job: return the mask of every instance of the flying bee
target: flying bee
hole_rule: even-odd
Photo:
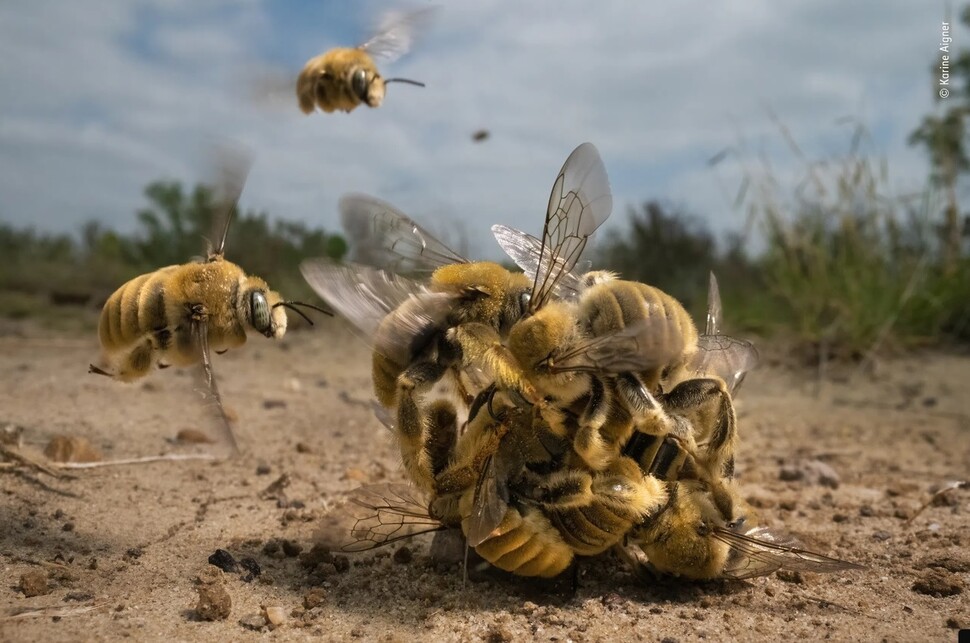
[[[551,191],[540,253],[540,268],[532,279],[491,262],[469,262],[437,239],[404,214],[375,198],[353,195],[340,199],[342,222],[362,255],[369,261],[397,272],[432,273],[426,285],[386,271],[313,260],[300,265],[304,276],[314,290],[369,338],[374,348],[373,377],[377,398],[388,407],[398,407],[397,424],[405,466],[414,482],[426,492],[432,492],[434,475],[422,462],[427,435],[417,397],[450,372],[458,382],[462,374],[481,369],[502,388],[517,392],[530,402],[542,404],[529,382],[522,378],[520,368],[503,342],[514,324],[552,299],[575,265],[589,237],[610,214],[612,199],[603,163],[594,145],[585,142],[573,151],[562,166]],[[458,387],[461,404],[468,405],[474,394]]]
[[[297,306],[303,306],[330,315],[327,311],[306,303],[285,300],[258,277],[247,275],[241,267],[225,259],[224,252],[231,218],[248,173],[249,158],[234,157],[226,160],[221,184],[225,197],[216,214],[216,221],[225,221],[218,246],[209,247],[206,258],[179,265],[168,266],[134,278],[122,285],[109,297],[102,310],[99,322],[99,337],[102,350],[101,366],[90,365],[89,372],[128,382],[142,378],[156,365],[160,368],[201,364],[205,383],[222,422],[223,437],[236,454],[238,449],[213,373],[211,351],[219,353],[245,344],[248,331],[255,331],[269,338],[280,339],[287,329],[286,307],[313,323]]]
[[[424,83],[404,78],[382,78],[374,61],[375,57],[391,63],[409,51],[417,31],[425,24],[433,10],[427,8],[404,14],[387,14],[376,33],[366,42],[354,48],[334,48],[309,60],[299,74],[296,85],[296,93],[300,109],[306,114],[310,114],[317,108],[327,113],[337,110],[349,112],[362,103],[374,108],[379,107],[384,99],[386,83],[399,82],[424,87]]]

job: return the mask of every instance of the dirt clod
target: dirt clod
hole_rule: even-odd
[[[299,544],[291,540],[283,540],[281,544],[282,550],[286,557],[297,557],[303,551],[303,547]]]
[[[307,552],[300,554],[299,558],[302,565],[309,568],[313,568],[322,563],[333,563],[333,558],[329,550],[326,546],[317,543]]]
[[[241,578],[245,582],[250,582],[260,575],[262,571],[261,567],[257,561],[249,556],[240,560],[239,564],[247,573]]]
[[[310,610],[323,604],[326,598],[326,592],[320,588],[314,588],[306,593],[303,598],[303,605],[305,609]]]
[[[413,558],[413,555],[410,549],[406,547],[401,547],[395,551],[393,557],[394,562],[401,564],[407,564],[411,562]]]
[[[942,597],[951,596],[962,593],[964,586],[963,582],[959,576],[939,569],[934,569],[925,573],[913,584],[912,589],[919,593],[933,596],[938,598]]]
[[[48,594],[51,590],[48,583],[48,576],[43,570],[31,570],[21,575],[19,584],[19,588],[25,597],[34,597]]]
[[[800,572],[788,570],[778,570],[775,575],[782,581],[795,584],[804,584],[805,582],[804,578]]]
[[[205,584],[201,584],[197,587],[198,595],[198,602],[196,606],[196,613],[200,619],[210,621],[227,619],[231,611],[231,598],[221,581]]]
[[[227,551],[223,549],[218,549],[208,557],[208,562],[209,564],[217,567],[223,571],[229,573],[235,573],[239,571],[239,565],[235,558]]]

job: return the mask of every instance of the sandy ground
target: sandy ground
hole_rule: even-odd
[[[243,457],[223,462],[185,461],[96,468],[59,480],[40,473],[0,469],[0,640],[250,640],[267,636],[260,607],[280,607],[287,621],[268,635],[273,639],[554,641],[742,639],[925,640],[956,641],[958,627],[970,628],[970,491],[951,491],[908,524],[906,520],[944,482],[970,478],[970,358],[937,354],[881,363],[849,383],[835,373],[819,388],[811,372],[793,370],[774,358],[749,376],[738,402],[743,443],[738,468],[745,497],[761,511],[762,523],[791,530],[816,550],[866,565],[867,570],[829,575],[783,574],[742,582],[689,583],[672,580],[644,586],[610,555],[582,563],[578,581],[538,582],[495,574],[463,585],[460,566],[431,564],[428,535],[407,543],[328,562],[304,558],[318,517],[359,483],[402,480],[393,444],[369,411],[369,360],[365,348],[338,324],[290,334],[279,344],[254,337],[245,348],[215,359],[223,396],[238,416]],[[86,436],[111,459],[203,450],[172,443],[178,430],[208,427],[189,374],[172,370],[155,373],[144,384],[124,385],[84,373],[97,350],[93,338],[50,337],[16,325],[0,332],[0,420],[26,427],[24,450],[37,455],[56,433]],[[232,600],[226,620],[202,621],[197,612],[199,574],[208,579],[208,558],[218,547],[258,563],[263,573],[249,583],[236,573],[217,579]],[[48,593],[28,598],[20,586],[23,573],[47,579]],[[284,473],[291,479],[282,499],[262,492]]]

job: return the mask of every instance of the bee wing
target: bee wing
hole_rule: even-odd
[[[204,318],[193,321],[191,333],[200,348],[203,384],[207,387],[203,391],[203,397],[207,399],[214,408],[220,424],[220,443],[229,445],[232,455],[238,455],[240,451],[232,428],[231,421],[226,413],[214,374],[211,359],[211,352],[208,340],[208,328],[207,323]]]
[[[400,273],[428,273],[441,266],[457,263],[468,263],[466,259],[440,241],[405,214],[393,206],[376,198],[361,194],[350,194],[342,196],[338,205],[342,223],[354,247],[356,260]]]
[[[612,199],[609,182],[603,163],[595,146],[590,143],[583,143],[572,152],[563,165],[555,181],[550,195],[530,304],[533,311],[542,306],[555,291],[559,281],[575,267],[590,237],[609,216],[612,209]]]
[[[709,276],[709,287],[705,334],[698,337],[698,349],[688,367],[690,372],[695,376],[715,375],[723,379],[732,395],[738,390],[747,372],[756,367],[759,359],[758,353],[754,346],[748,341],[721,335],[722,307],[718,283],[712,271]]]
[[[373,36],[358,47],[377,59],[381,58],[387,61],[392,62],[407,53],[412,47],[418,35],[427,27],[436,8],[430,7],[408,12],[387,12],[381,17]]]
[[[709,272],[709,282],[708,305],[706,319],[705,335],[718,335],[721,331],[722,307],[718,284],[717,280],[713,272]]]
[[[684,350],[683,337],[671,338],[666,328],[668,320],[662,314],[645,315],[643,320],[612,333],[591,338],[573,345],[554,356],[554,362],[548,366],[551,372],[583,371],[613,374],[625,372],[636,372],[650,370],[668,363]]]
[[[539,271],[542,241],[536,237],[522,231],[496,223],[491,229],[498,243],[510,258],[528,275],[535,281]],[[575,269],[564,273],[555,287],[554,294],[557,298],[576,299],[582,289],[582,274],[589,270],[590,262],[582,262],[583,269],[579,270]]]
[[[383,270],[348,263],[338,264],[328,259],[312,259],[301,262],[301,272],[308,283],[330,306],[352,323],[357,331],[372,348],[398,364],[408,364],[416,346],[443,323],[452,306],[455,295],[432,292],[417,282]],[[392,323],[382,323],[390,314]]]
[[[498,468],[494,457],[490,455],[486,459],[485,464],[476,484],[474,500],[472,512],[465,525],[467,542],[470,547],[475,547],[487,540],[495,529],[500,525],[508,510],[508,493],[503,483],[499,478]]]
[[[224,146],[217,150],[215,163],[218,173],[213,191],[214,212],[212,230],[219,241],[217,246],[209,249],[207,260],[211,261],[216,257],[223,257],[232,217],[244,187],[253,162],[252,154],[241,147]]]
[[[328,513],[321,522],[315,534],[315,540],[333,551],[355,552],[368,550],[421,534],[439,530],[445,528],[440,522],[429,515],[427,502],[412,488],[404,484],[383,483],[362,486],[352,491],[346,503]]]
[[[862,568],[864,566],[798,548],[798,543],[789,537],[781,535],[766,528],[757,528],[742,534],[727,529],[716,528],[714,536],[731,547],[728,561],[722,574],[726,577],[738,579],[750,578],[769,574],[780,569],[819,573],[827,573]]]

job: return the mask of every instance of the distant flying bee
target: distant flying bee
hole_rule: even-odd
[[[255,331],[269,338],[280,339],[285,333],[288,322],[284,308],[292,309],[313,324],[296,306],[305,306],[328,315],[332,314],[313,305],[285,300],[258,277],[246,275],[242,268],[224,258],[225,245],[233,210],[244,185],[250,164],[248,159],[234,158],[226,165],[222,187],[226,197],[215,220],[225,222],[218,246],[214,249],[210,246],[206,258],[180,265],[168,266],[130,280],[115,291],[104,304],[99,323],[99,336],[102,349],[101,366],[90,365],[89,371],[129,383],[146,375],[154,367],[202,365],[205,383],[222,421],[225,439],[236,453],[238,448],[217,387],[212,368],[211,351],[220,353],[245,343],[248,331]]]
[[[378,32],[366,42],[354,48],[334,48],[309,60],[300,73],[295,87],[300,109],[306,114],[310,114],[317,108],[327,113],[337,110],[349,112],[362,103],[374,108],[380,106],[384,98],[386,83],[401,82],[424,87],[424,83],[402,78],[382,78],[373,60],[380,57],[390,63],[409,51],[416,32],[428,19],[433,9],[426,8],[405,14],[388,14],[383,20]]]
[[[458,383],[470,371],[482,368],[499,387],[517,392],[530,402],[541,402],[502,342],[516,322],[551,300],[576,263],[589,237],[610,214],[612,199],[603,163],[594,145],[585,142],[572,152],[559,172],[550,195],[540,253],[540,268],[532,279],[491,262],[468,262],[394,207],[367,196],[343,197],[340,206],[344,226],[366,260],[394,272],[313,260],[301,264],[303,275],[316,292],[364,333],[374,348],[373,377],[377,398],[387,407],[398,407],[397,424],[405,467],[414,482],[426,493],[433,489],[433,474],[423,462],[426,437],[422,410],[416,397],[451,372]],[[396,274],[428,272],[432,274],[426,286]],[[459,388],[459,399],[467,405],[475,393]]]

